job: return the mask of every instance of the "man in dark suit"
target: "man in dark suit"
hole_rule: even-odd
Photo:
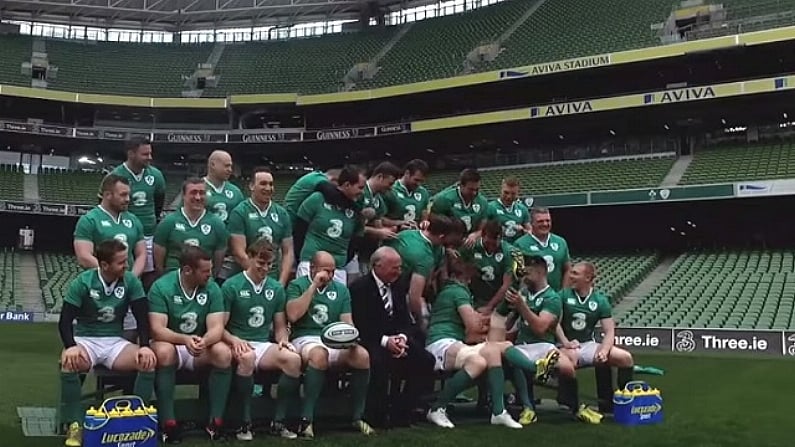
[[[371,256],[371,273],[356,280],[349,287],[351,295],[354,322],[360,333],[361,342],[370,354],[371,374],[367,405],[368,421],[382,427],[411,425],[410,415],[412,410],[420,406],[419,399],[422,393],[432,388],[434,357],[426,351],[418,328],[412,325],[407,304],[409,276],[401,276],[401,258],[397,251],[390,247],[380,247]],[[391,378],[394,393],[389,397],[388,389]],[[406,382],[400,392],[400,381]]]

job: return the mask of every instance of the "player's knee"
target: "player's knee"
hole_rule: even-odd
[[[623,349],[613,347],[610,353],[610,359],[613,366],[625,368],[634,366],[634,360],[631,353]]]
[[[176,349],[173,344],[162,342],[157,342],[152,345],[152,348],[155,354],[157,363],[160,366],[168,366],[176,364],[177,357],[176,354]]]
[[[320,370],[324,370],[328,369],[329,359],[328,351],[321,347],[317,346],[310,350],[307,357],[307,365],[313,368]]]
[[[230,348],[226,344],[222,343],[216,343],[210,347],[209,350],[212,365],[217,368],[227,368],[231,366],[232,358],[232,353]]]
[[[300,355],[289,351],[285,350],[280,353],[278,358],[279,366],[283,373],[287,375],[292,377],[296,377],[300,376],[302,363]]]
[[[368,369],[370,366],[370,359],[368,351],[363,347],[358,345],[350,349],[350,367],[358,369]]]
[[[253,374],[255,367],[255,351],[249,351],[240,355],[236,356],[237,370],[237,374],[243,376],[249,376]]]
[[[472,377],[478,377],[487,369],[488,365],[486,358],[479,354],[473,354],[466,358],[464,362],[464,368],[468,374]]]
[[[576,363],[564,355],[561,355],[557,364],[557,368],[560,375],[566,377],[572,378],[576,377]]]
[[[497,343],[488,343],[482,347],[479,353],[486,361],[489,366],[496,366],[501,364],[502,353],[504,350],[501,344]]]

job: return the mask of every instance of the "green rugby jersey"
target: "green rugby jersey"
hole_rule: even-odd
[[[525,226],[529,221],[529,211],[527,207],[518,200],[506,207],[501,200],[497,199],[490,202],[488,207],[487,216],[487,220],[496,219],[503,228],[503,237],[505,241],[512,244],[525,233],[516,230],[517,225]]]
[[[167,273],[154,282],[149,292],[149,312],[168,315],[168,329],[180,334],[203,336],[207,330],[206,318],[210,314],[225,312],[224,299],[219,286],[212,279],[203,287],[199,287],[191,293],[183,288],[180,279],[180,270],[178,269]]]
[[[165,271],[179,268],[179,258],[183,245],[191,245],[199,247],[212,256],[217,251],[226,249],[228,240],[228,233],[225,225],[217,216],[203,211],[197,222],[191,222],[185,213],[183,207],[168,215],[158,225],[154,237],[154,243],[166,249]]]
[[[132,267],[134,260],[134,251],[136,244],[144,238],[143,226],[138,218],[133,214],[127,211],[121,213],[114,219],[112,215],[99,204],[87,213],[79,218],[74,233],[74,239],[92,242],[95,248],[103,241],[115,239],[124,243],[128,249],[128,267]]]
[[[250,198],[240,203],[231,213],[227,225],[230,235],[243,235],[246,239],[246,246],[263,237],[267,238],[274,246],[276,255],[270,271],[269,276],[275,279],[279,279],[281,264],[281,246],[283,241],[288,238],[292,238],[292,221],[286,209],[272,201],[265,209],[260,209]]]
[[[463,260],[474,265],[478,268],[480,275],[472,278],[470,286],[474,299],[476,307],[484,306],[494,295],[502,285],[504,275],[510,272],[512,261],[511,252],[512,248],[507,242],[502,241],[497,251],[489,254],[483,245],[481,237],[471,248],[461,247],[460,254]]]
[[[387,210],[386,217],[395,220],[399,220],[419,222],[430,201],[430,197],[429,193],[425,187],[421,185],[417,187],[414,191],[409,191],[403,184],[401,180],[397,180],[393,185],[391,190],[383,195]]]
[[[523,255],[528,256],[534,255],[543,257],[547,264],[548,273],[547,277],[549,285],[556,291],[562,289],[563,277],[563,268],[565,264],[570,262],[569,249],[566,240],[556,234],[550,233],[546,243],[542,243],[535,235],[527,234],[519,238],[513,245],[522,252]]]
[[[123,333],[123,321],[131,302],[147,298],[141,282],[132,272],[126,271],[122,279],[107,285],[101,277],[98,269],[91,269],[82,272],[72,281],[64,298],[64,302],[74,305],[79,309],[76,324],[74,328],[76,336],[89,337],[121,337]]]
[[[225,304],[225,309],[229,314],[227,329],[231,334],[243,340],[257,342],[265,342],[270,341],[272,323],[276,314],[285,313],[286,293],[280,282],[267,276],[263,282],[256,285],[245,271],[226,279],[221,288]]]
[[[465,324],[459,312],[459,309],[466,306],[473,306],[473,297],[466,285],[456,281],[447,281],[438,294],[431,310],[430,320],[426,345],[429,345],[441,339],[450,338],[460,341],[465,341],[466,329]]]
[[[560,291],[560,297],[562,302],[563,314],[561,321],[561,326],[566,336],[569,340],[576,340],[580,342],[594,341],[594,332],[596,325],[600,320],[612,317],[612,309],[608,298],[600,292],[592,289],[590,293],[584,297],[580,297],[574,289],[568,288]]]
[[[306,313],[296,322],[291,325],[291,339],[306,336],[320,336],[323,328],[329,324],[341,321],[341,314],[351,314],[351,300],[349,291],[345,285],[332,280],[322,290],[318,289],[313,296],[312,301]],[[310,287],[312,280],[308,275],[296,279],[289,283],[286,291],[287,301],[298,299]]]
[[[352,236],[363,234],[363,226],[355,211],[349,208],[341,209],[326,202],[321,192],[314,192],[301,205],[298,211],[298,218],[310,223],[307,232],[300,255],[300,261],[310,261],[316,252],[321,251],[329,252],[334,258],[338,269],[343,268],[347,262],[348,249]]]
[[[421,230],[405,230],[398,233],[398,238],[384,241],[384,244],[393,248],[400,254],[402,262],[402,272],[412,274],[416,273],[428,279],[432,274],[435,268],[439,268],[444,261],[444,247],[438,246],[435,247],[424,235]]]
[[[293,217],[298,214],[298,211],[301,205],[316,189],[319,184],[325,181],[329,181],[327,176],[324,172],[318,171],[314,171],[303,176],[296,180],[286,193],[284,199],[284,207]]]
[[[463,221],[466,226],[467,232],[476,231],[480,226],[481,222],[485,220],[488,206],[487,200],[482,194],[478,194],[471,203],[466,204],[460,193],[459,187],[452,187],[441,191],[434,196],[432,200],[431,213],[445,215],[451,217],[455,217]]]
[[[539,316],[543,312],[551,313],[555,317],[556,321],[544,336],[540,337],[534,333],[525,320],[520,316],[519,332],[517,337],[516,344],[549,343],[555,344],[556,340],[555,334],[557,323],[560,319],[562,312],[560,297],[549,285],[537,293],[530,293],[526,288],[520,289],[520,294],[525,300],[532,312]],[[495,310],[499,315],[507,316],[514,311],[510,306],[507,301],[503,300]]]
[[[361,210],[367,208],[371,208],[375,210],[375,216],[372,220],[380,219],[385,215],[387,210],[385,202],[381,194],[373,193],[368,183],[366,183],[362,194],[356,202],[356,209]]]
[[[245,197],[241,190],[234,184],[228,181],[223,182],[220,188],[216,188],[205,176],[204,181],[207,186],[206,199],[206,209],[218,217],[224,224],[228,222],[229,213],[239,204],[245,200]]]
[[[146,167],[138,174],[133,173],[127,166],[125,162],[115,168],[111,173],[124,177],[129,183],[131,189],[130,194],[130,198],[129,211],[140,219],[143,226],[144,236],[153,236],[157,223],[157,216],[155,214],[155,208],[154,197],[159,194],[165,194],[165,180],[161,171],[153,166]]]

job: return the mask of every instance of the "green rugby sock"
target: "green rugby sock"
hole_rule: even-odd
[[[79,373],[73,372],[64,372],[62,371],[60,375],[61,389],[61,402],[63,406],[63,422],[69,423],[78,422],[82,425],[83,417],[80,401],[82,388],[80,380]]]
[[[365,407],[370,376],[370,369],[351,369],[351,379],[350,381],[353,404],[353,421],[357,421],[362,419]]]
[[[470,387],[473,382],[473,378],[468,374],[466,370],[462,369],[454,374],[450,379],[446,381],[443,388],[439,394],[436,402],[432,407],[434,410],[445,407],[454,399],[456,395]]]
[[[155,377],[158,408],[158,419],[164,423],[168,421],[176,419],[174,406],[176,382],[176,365],[157,367]]]
[[[232,370],[230,366],[229,368],[212,368],[208,379],[209,393],[209,415],[211,420],[219,419],[223,419],[224,411],[226,406],[232,379]]]
[[[302,405],[302,417],[310,422],[313,421],[316,403],[320,396],[325,382],[326,371],[313,368],[314,367],[308,366],[305,371],[304,398]]]
[[[300,378],[288,376],[287,374],[282,374],[278,382],[277,389],[277,395],[276,406],[274,416],[274,421],[279,422],[285,421],[288,404],[292,401],[299,398]]]
[[[150,401],[153,393],[155,380],[155,372],[149,371],[139,371],[136,377],[133,390],[133,394],[140,397],[147,405]]]
[[[254,385],[254,380],[253,376],[247,376],[235,375],[235,380],[236,384],[235,388],[238,401],[237,403],[241,406],[242,412],[242,419],[244,423],[251,423],[251,403]]]
[[[525,371],[515,366],[512,370],[512,381],[517,395],[524,408],[534,409],[535,405],[530,396],[527,379]]]
[[[504,380],[505,382],[503,368],[499,366],[497,367],[492,367],[488,369],[487,374],[488,383],[492,398],[492,413],[495,415],[500,415],[505,411],[504,404]]]
[[[536,366],[535,362],[530,361],[520,350],[513,346],[505,350],[504,355],[505,359],[509,361],[512,365],[523,370],[527,372],[536,373]]]

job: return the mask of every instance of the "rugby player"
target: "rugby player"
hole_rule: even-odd
[[[511,246],[503,240],[503,228],[498,220],[487,220],[482,229],[480,238],[470,247],[461,248],[460,253],[463,260],[474,265],[480,274],[473,276],[470,287],[474,298],[474,305],[477,311],[484,315],[489,315],[503,299],[512,282],[513,276],[511,272],[512,261]]]
[[[300,261],[296,271],[296,277],[309,275],[310,261],[314,254],[320,251],[326,251],[334,255],[336,266],[343,266],[347,263],[350,241],[355,234],[362,234],[362,223],[354,207],[346,208],[341,208],[328,202],[320,192],[314,192],[301,205],[298,210],[297,219],[308,224],[305,240],[299,257]],[[347,167],[340,171],[338,179],[338,190],[353,203],[362,195],[366,179],[361,171],[352,167]],[[347,285],[347,272],[342,268],[338,268],[334,274],[334,280]]]
[[[147,319],[148,306],[145,293],[139,279],[127,270],[128,258],[128,248],[122,241],[110,238],[95,245],[95,258],[99,267],[85,270],[72,281],[64,298],[58,326],[64,348],[61,354],[61,401],[63,405],[63,420],[69,424],[65,446],[76,447],[82,445],[82,424],[84,413],[81,403],[81,382],[78,374],[87,372],[97,365],[102,365],[111,370],[138,372],[133,393],[148,402],[152,394],[155,377],[156,358],[154,353],[149,347],[149,325]],[[137,345],[123,339],[123,318],[130,307],[137,322],[139,339]]]
[[[248,270],[250,262],[247,250],[248,246],[263,237],[273,244],[275,257],[269,267],[269,276],[279,281],[284,288],[289,281],[294,263],[294,258],[292,232],[292,222],[287,210],[272,200],[274,189],[274,178],[268,168],[256,167],[252,173],[249,185],[251,196],[242,202],[231,212],[227,225],[230,235],[229,248],[237,263],[242,270]]]
[[[502,180],[500,197],[490,202],[488,207],[487,216],[488,219],[497,219],[502,226],[503,230],[503,239],[511,245],[529,229],[529,212],[526,206],[519,200],[520,186],[519,180],[514,177],[507,177]]]
[[[564,285],[566,274],[571,265],[568,245],[565,239],[558,235],[551,232],[552,224],[550,211],[546,208],[533,208],[530,213],[531,232],[520,237],[513,245],[522,252],[523,256],[540,256],[547,262],[548,278],[548,283],[554,291],[560,291]]]
[[[486,217],[488,205],[488,200],[480,193],[481,175],[476,169],[465,169],[460,173],[458,184],[452,187],[445,189],[438,193],[432,198],[431,213],[444,215],[460,219],[465,224],[467,233],[465,245],[472,246],[479,236],[479,230]]]
[[[147,251],[146,263],[143,270],[142,281],[146,290],[156,278],[154,260],[153,237],[156,226],[164,206],[166,182],[164,177],[160,170],[151,165],[152,157],[152,146],[148,140],[140,138],[133,138],[125,143],[126,161],[114,169],[111,173],[123,177],[128,181],[130,188],[130,200],[129,211],[138,217],[142,224]]]
[[[564,400],[579,421],[594,424],[600,423],[602,415],[579,403],[576,381],[575,364],[566,356],[561,356],[555,344],[557,326],[562,313],[560,297],[550,286],[547,281],[547,262],[539,256],[525,257],[525,273],[522,286],[518,291],[512,288],[507,291],[505,299],[496,309],[491,319],[489,340],[503,340],[505,336],[506,320],[509,315],[514,312],[518,314],[518,334],[514,346],[528,360],[535,365],[536,380],[545,381],[553,367],[557,369],[559,380],[571,393]],[[537,418],[533,403],[528,394],[527,384],[521,380],[522,374],[514,374],[515,383],[524,407],[521,417],[528,423],[536,422]],[[525,367],[511,359],[511,363],[527,371],[532,370]]]
[[[563,353],[568,356],[577,367],[597,366],[616,367],[618,371],[618,388],[623,389],[626,384],[632,380],[634,363],[631,353],[614,345],[615,335],[615,322],[612,317],[612,311],[609,299],[593,287],[596,276],[596,269],[591,262],[581,262],[574,265],[569,271],[571,288],[564,289],[560,294],[563,308],[563,315],[557,333],[558,340],[563,348]],[[613,392],[611,380],[604,382],[597,381],[597,385],[605,386],[609,389],[599,390],[600,403],[605,411],[610,411],[612,399],[607,399]],[[601,344],[595,341],[595,330],[598,322],[604,334]]]
[[[404,168],[403,176],[394,183],[391,190],[383,195],[387,210],[386,215],[382,220],[385,226],[396,226],[400,229],[416,229],[419,223],[427,218],[430,199],[429,193],[423,185],[429,170],[428,164],[424,161],[419,159],[415,159],[408,162]]]
[[[322,342],[320,337],[322,329],[329,324],[340,321],[353,324],[350,295],[346,285],[333,279],[336,270],[335,255],[319,250],[311,259],[308,275],[299,276],[288,285],[287,290],[286,314],[291,325],[291,340],[306,366],[304,380],[304,397],[302,403],[302,418],[298,435],[304,438],[314,438],[313,422],[316,404],[325,382],[326,371],[330,368],[350,370],[351,376],[350,384],[353,407],[352,419],[354,428],[366,435],[375,434],[374,430],[363,418],[369,381],[369,373],[370,361],[368,352],[360,345],[345,349],[334,349],[326,347]]]
[[[446,407],[458,394],[473,385],[474,380],[486,373],[491,396],[503,396],[505,380],[502,365],[503,352],[512,348],[510,342],[486,342],[487,318],[477,313],[473,307],[473,298],[468,287],[469,279],[475,272],[474,266],[468,264],[457,258],[453,258],[448,262],[449,278],[438,294],[432,308],[426,348],[435,358],[437,370],[457,372],[445,384],[438,397],[427,414],[428,421],[438,426],[446,428],[455,428],[453,424],[446,415]],[[522,428],[505,409],[503,399],[495,397],[492,401],[491,425],[502,425],[512,428]]]
[[[232,353],[227,344],[221,342],[224,332],[225,317],[224,298],[218,285],[211,280],[212,264],[210,256],[201,248],[188,245],[183,248],[179,258],[179,268],[167,273],[155,282],[149,292],[149,317],[154,351],[157,357],[157,372],[156,379],[159,417],[162,428],[162,441],[169,444],[180,443],[181,433],[176,421],[174,405],[176,377],[176,370],[193,370],[210,367],[209,382],[209,422],[204,429],[211,440],[224,439],[220,430],[223,424],[223,417],[231,382],[231,369]]]
[[[223,340],[231,347],[233,356],[237,365],[235,378],[237,395],[233,401],[242,407],[243,424],[237,431],[237,440],[249,441],[253,439],[251,427],[251,399],[254,388],[253,372],[264,370],[281,372],[277,393],[277,403],[271,429],[272,434],[290,439],[297,438],[296,434],[287,429],[284,423],[289,400],[298,401],[302,366],[301,357],[289,342],[285,310],[286,297],[284,287],[275,279],[267,275],[275,257],[275,249],[268,239],[263,237],[252,242],[246,249],[248,265],[246,270],[233,276],[225,281],[222,288],[227,316],[226,329]],[[271,325],[275,342],[271,342]]]
[[[425,297],[425,290],[435,275],[435,271],[441,267],[445,259],[444,243],[452,225],[450,218],[444,216],[431,214],[428,219],[428,224],[421,230],[407,230],[399,232],[397,238],[385,243],[397,251],[401,258],[402,262],[401,270],[403,275],[409,275],[410,279],[409,296],[409,311],[422,330],[427,330],[429,314],[428,306]]]
[[[228,181],[233,171],[233,164],[231,156],[228,152],[221,150],[216,150],[211,153],[208,159],[207,168],[207,174],[203,179],[207,187],[206,200],[206,209],[217,216],[222,221],[226,224],[230,213],[239,203],[246,199],[238,186]]]
[[[206,185],[203,180],[195,177],[185,180],[182,188],[184,204],[179,210],[166,216],[157,226],[154,238],[154,250],[155,265],[159,274],[179,268],[181,252],[184,245],[192,245],[200,248],[213,257],[214,274],[219,269],[223,262],[228,240],[227,230],[223,222],[215,215],[207,212],[205,207],[206,197]]]

